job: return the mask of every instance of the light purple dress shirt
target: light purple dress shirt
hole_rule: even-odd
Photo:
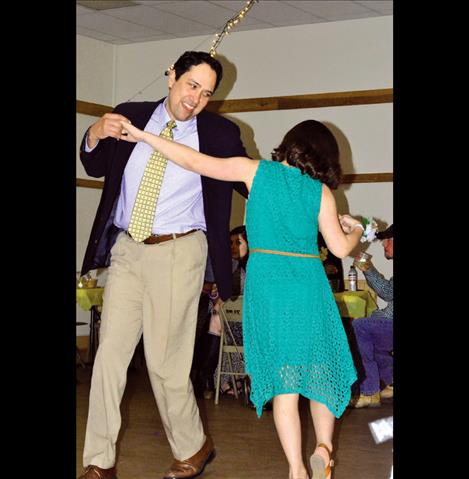
[[[156,209],[152,232],[154,234],[182,233],[194,229],[201,229],[206,231],[206,226],[203,203],[201,179],[200,175],[182,168],[172,162],[168,161]],[[119,228],[127,230],[136,196],[145,167],[153,150],[151,146],[143,142],[138,142],[132,152],[125,168],[115,216],[114,223]],[[184,122],[176,120],[176,126],[173,130],[173,140],[198,150],[199,146],[196,117]],[[166,100],[158,105],[144,129],[149,132],[158,135],[170,119],[165,106]],[[86,150],[91,151],[86,144]]]

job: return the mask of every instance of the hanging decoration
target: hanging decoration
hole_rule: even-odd
[[[229,31],[241,21],[245,17],[252,7],[257,0],[250,0],[246,2],[246,6],[236,15],[229,19],[220,33],[216,33],[209,53],[212,57],[216,55],[216,50],[224,37],[224,36],[228,35]]]
[[[259,0],[248,0],[243,8],[234,16],[228,20],[221,31],[221,32],[215,34],[214,38],[212,42],[212,46],[209,53],[213,57],[216,55],[218,47],[225,36],[229,33],[231,29],[239,23],[247,14],[250,10],[254,4],[259,2]],[[128,102],[144,91],[162,77],[162,74],[156,78],[149,84],[139,91],[132,97],[128,100]],[[167,68],[164,74],[167,76],[174,67],[173,63],[169,68]],[[197,45],[194,49],[195,50],[206,41],[205,38],[202,42]]]
[[[217,54],[216,50],[225,36],[229,34],[230,30],[240,22],[247,14],[254,4],[260,0],[248,0],[244,8],[240,10],[237,14],[228,20],[220,33],[216,33],[212,42],[212,46],[209,53],[213,57]],[[165,75],[168,75],[170,71],[174,68],[174,63],[166,70]]]

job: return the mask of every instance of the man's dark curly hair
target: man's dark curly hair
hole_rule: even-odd
[[[223,76],[223,68],[220,62],[214,58],[208,53],[200,51],[185,51],[178,59],[174,65],[175,75],[175,79],[178,80],[180,76],[189,70],[194,66],[204,63],[208,64],[216,74],[216,81],[214,91],[216,90]]]
[[[272,151],[272,160],[280,162],[286,160],[289,165],[299,168],[301,172],[321,181],[332,189],[336,189],[340,183],[342,174],[341,167],[339,161],[339,150],[337,142],[333,134],[323,123],[313,120],[306,120],[293,127],[284,137],[281,144]]]

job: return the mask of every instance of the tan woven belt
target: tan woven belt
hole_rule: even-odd
[[[320,256],[318,255],[314,255],[298,253],[287,252],[271,250],[259,249],[249,249],[249,253],[257,252],[271,254],[289,256],[301,257],[316,258],[320,258]]]

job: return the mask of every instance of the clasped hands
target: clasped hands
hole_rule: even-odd
[[[96,122],[91,126],[88,132],[88,147],[94,147],[98,141],[110,137],[119,140],[123,140],[131,142],[136,142],[143,139],[144,132],[131,124],[131,121],[123,115],[115,113],[106,113]]]
[[[122,129],[120,139],[130,142],[137,142],[143,140],[145,132],[131,124],[130,120],[121,120],[120,122]]]

